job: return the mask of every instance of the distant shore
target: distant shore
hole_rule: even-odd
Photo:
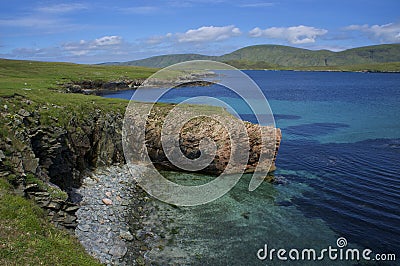
[[[286,71],[305,72],[343,72],[362,73],[400,73],[400,70],[375,70],[371,69],[359,70],[355,70],[337,69],[241,69],[244,70],[255,70],[274,71]]]

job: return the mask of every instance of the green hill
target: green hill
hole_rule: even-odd
[[[334,52],[326,50],[311,50],[279,45],[258,45],[245,47],[230,53],[220,56],[211,56],[195,54],[185,54],[165,55],[152,57],[144,59],[115,64],[122,65],[156,67],[160,68],[177,63],[190,60],[214,60],[229,63],[240,68],[253,68],[257,69],[264,68],[289,68],[296,69],[300,67],[336,67],[345,66],[368,65],[379,63],[400,62],[400,44],[385,44],[381,45],[369,46],[350,49],[339,52]]]
[[[191,60],[214,60],[217,58],[216,57],[197,54],[170,54],[172,55],[168,55],[156,56],[144,59],[138,60],[119,63],[105,63],[113,65],[111,64],[126,66],[137,66],[150,67],[161,68],[178,63]]]

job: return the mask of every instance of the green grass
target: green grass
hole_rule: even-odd
[[[140,67],[83,65],[64,63],[56,63],[29,61],[11,60],[0,59],[0,109],[6,104],[8,113],[15,114],[22,108],[31,112],[35,111],[40,112],[41,122],[44,125],[48,124],[64,126],[73,118],[81,119],[88,113],[100,110],[107,112],[111,111],[123,113],[127,104],[127,100],[113,99],[107,99],[96,96],[88,96],[80,94],[66,94],[62,92],[62,84],[73,81],[86,80],[100,80],[105,81],[125,79],[145,79],[157,70]],[[11,116],[6,118],[12,125],[14,117]],[[3,134],[8,131],[3,128],[0,129],[0,133]],[[28,99],[30,104],[26,104]]]
[[[279,68],[279,66],[262,61],[258,61],[240,60],[232,60],[228,61],[223,62],[239,69],[255,69],[253,70],[260,69],[275,69]]]
[[[127,79],[141,79],[146,78],[155,72],[155,69],[140,67],[111,66],[89,65],[83,65],[67,63],[55,63],[32,61],[12,60],[0,59],[0,96],[9,95],[15,92],[23,93],[32,90],[43,90],[60,88],[61,84],[72,81],[89,80],[100,80],[105,81]]]
[[[55,228],[47,220],[43,211],[32,202],[22,197],[13,194],[9,183],[3,179],[0,179],[0,265],[101,265],[99,262],[87,254],[77,240],[65,232]]]

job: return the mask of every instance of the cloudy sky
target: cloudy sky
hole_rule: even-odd
[[[44,0],[38,1],[0,0],[0,58],[27,59],[50,61],[63,61],[81,63],[94,63],[114,61],[128,61],[156,55],[175,53],[197,53],[211,55],[220,55],[248,45],[261,44],[279,44],[311,49],[326,49],[337,51],[354,47],[385,43],[400,43],[400,0],[337,0],[333,1],[311,0],[273,0],[269,1],[255,0],[198,0],[180,1],[176,0],[154,1],[99,0],[93,1],[56,1]]]

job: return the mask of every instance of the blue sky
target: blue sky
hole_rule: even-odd
[[[63,61],[81,63],[95,63],[113,61],[127,61],[157,55],[173,53],[197,53],[211,55],[221,55],[242,47],[257,44],[279,44],[311,49],[326,49],[337,51],[354,47],[386,43],[400,43],[400,0],[363,1],[359,0],[335,1],[311,0],[252,0],[248,1],[204,0],[179,1],[175,0],[157,1],[121,1],[117,0],[77,1],[10,1],[0,0],[0,57],[15,59],[29,59],[47,61]]]

